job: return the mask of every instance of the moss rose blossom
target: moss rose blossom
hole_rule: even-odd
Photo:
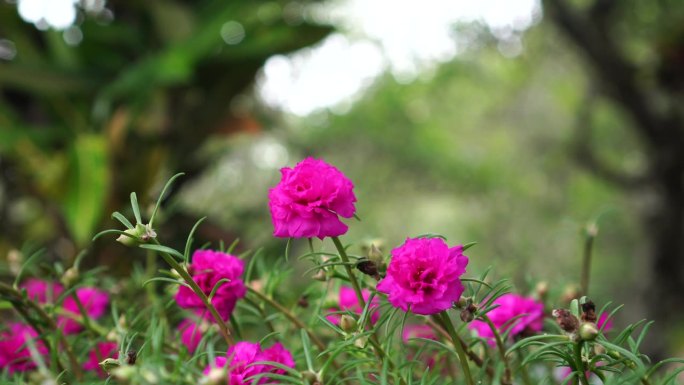
[[[198,250],[193,253],[192,261],[188,268],[193,279],[208,297],[218,282],[225,279],[219,286],[214,295],[211,302],[223,319],[227,320],[235,307],[237,300],[244,297],[246,293],[246,289],[241,277],[244,270],[244,261],[232,255],[217,251],[209,250]],[[204,304],[200,298],[188,287],[184,285],[179,287],[175,299],[180,307],[194,310],[203,315],[207,314]]]
[[[279,343],[277,343],[267,349],[262,349],[260,344],[243,341],[237,343],[229,348],[226,356],[220,356],[215,358],[214,364],[206,367],[204,371],[204,375],[210,375],[214,368],[223,368],[227,367],[228,373],[227,385],[268,384],[273,384],[277,383],[267,377],[262,378],[257,382],[253,381],[254,377],[263,374],[270,373],[283,375],[286,371],[267,364],[253,364],[265,361],[275,362],[291,368],[295,368],[295,364],[292,354]]]
[[[440,238],[408,238],[403,245],[392,250],[392,257],[388,267],[386,277],[379,282],[377,286],[378,291],[388,294],[388,300],[394,306],[406,311],[410,309],[413,313],[425,315],[435,314],[450,308],[454,302],[458,301],[464,289],[459,277],[465,273],[468,259],[463,253],[463,246],[459,245],[451,248]]]
[[[274,236],[279,237],[309,238],[316,237],[321,238],[338,236],[347,232],[348,227],[338,217],[350,218],[354,216],[356,198],[353,192],[353,183],[339,170],[321,160],[306,158],[293,168],[281,168],[282,179],[278,184],[269,191],[269,204],[274,230]]]
[[[28,345],[28,340],[32,340],[39,354],[44,356],[48,352],[42,341],[38,340],[38,335],[34,329],[27,325],[19,323],[9,323],[6,330],[0,331],[0,373],[4,368],[11,374],[14,372],[22,372],[35,368],[36,364],[32,358]]]
[[[534,299],[521,296],[510,292],[499,297],[492,303],[500,306],[487,313],[488,316],[500,333],[508,332],[510,337],[523,333],[524,331],[533,332],[537,332],[541,330],[543,326],[544,308],[543,304]],[[487,323],[478,319],[469,323],[468,326],[471,330],[475,330],[480,337],[486,338],[491,345],[495,344],[493,332]]]

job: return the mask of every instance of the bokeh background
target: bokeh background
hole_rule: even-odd
[[[115,225],[108,215],[116,209],[128,214],[128,193],[137,191],[143,206],[150,208],[167,178],[179,171],[187,172],[166,199],[160,235],[168,244],[182,243],[197,217],[208,216],[198,235],[208,241],[239,239],[242,250],[264,247],[275,257],[282,255],[285,241],[272,238],[266,191],[279,180],[278,169],[310,156],[325,158],[355,181],[360,222],[353,221],[345,241],[358,244],[381,238],[387,250],[409,237],[428,232],[444,234],[451,243],[479,242],[470,252],[472,273],[492,266],[497,277],[512,277],[519,291],[529,292],[543,280],[557,299],[578,285],[587,225],[598,225],[589,295],[598,303],[626,304],[619,323],[655,318],[649,349],[652,353],[682,355],[684,338],[684,2],[678,0],[450,0],[212,1],[0,0],[0,262],[0,274],[6,274],[22,253],[45,246],[49,258],[68,264],[82,248],[90,251],[89,263],[107,265],[111,273],[125,275],[136,256],[111,240],[91,242],[93,233]]]

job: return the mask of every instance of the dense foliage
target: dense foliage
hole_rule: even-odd
[[[295,167],[282,169],[283,179],[271,192],[270,204],[276,236],[289,237],[283,255],[267,255],[261,250],[234,255],[237,240],[228,246],[221,241],[196,248],[193,237],[202,220],[193,226],[181,251],[165,245],[164,234],[155,232],[162,197],[178,175],[170,180],[148,217],[141,212],[135,192],[130,195],[133,222],[117,211],[112,215],[125,229],[104,230],[96,238],[118,235],[117,241],[141,251],[145,263],[134,262],[131,277],[121,280],[104,274],[105,267],[82,271],[81,264],[88,254],[82,252],[72,267],[47,263],[40,252],[15,256],[12,267],[13,281],[0,283],[0,299],[9,316],[3,318],[0,358],[3,382],[44,384],[105,382],[115,384],[242,384],[259,383],[326,384],[356,383],[363,384],[537,384],[541,383],[674,384],[682,367],[668,371],[664,368],[684,362],[675,358],[652,363],[639,349],[652,323],[642,321],[617,331],[612,324],[620,308],[608,303],[597,306],[585,296],[558,298],[549,297],[549,283],[539,282],[533,293],[516,292],[507,279],[494,279],[496,267],[474,272],[468,265],[473,243],[451,246],[443,236],[428,233],[411,237],[388,253],[373,242],[355,254],[356,246],[344,245],[338,215],[357,216],[352,182],[337,169],[319,160],[307,159]],[[308,242],[309,251],[297,258],[289,253],[291,242]],[[587,254],[582,291],[587,292],[589,259]],[[294,271],[300,263],[307,267],[303,273]],[[121,258],[136,258],[134,252]],[[597,234],[590,228],[587,237]]]

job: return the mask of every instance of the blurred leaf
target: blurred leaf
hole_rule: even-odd
[[[104,138],[100,136],[91,134],[85,134],[76,139],[70,151],[70,165],[68,181],[68,188],[64,198],[63,207],[67,225],[75,241],[81,245],[89,239],[103,213],[110,181],[107,164],[107,150]]]

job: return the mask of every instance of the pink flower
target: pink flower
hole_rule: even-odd
[[[427,325],[422,325],[410,324],[405,326],[402,335],[402,339],[404,343],[408,343],[411,339],[418,338],[422,338],[434,340],[437,340],[437,336],[435,335],[434,331],[431,327]]]
[[[339,293],[339,309],[329,309],[330,312],[345,311],[350,311],[360,316],[363,310],[354,291],[351,287],[341,286]],[[378,297],[374,297],[371,305],[371,309],[375,308],[376,310],[371,310],[371,315],[370,319],[371,323],[376,323],[380,315],[377,309],[380,306]],[[325,317],[331,322],[336,325],[339,325],[341,314],[337,313],[335,314],[331,314]],[[371,293],[366,289],[362,289],[362,295],[365,302],[368,302]]]
[[[177,329],[181,332],[181,340],[183,344],[187,347],[189,352],[194,352],[199,344],[202,338],[202,334],[200,325],[192,320],[188,319],[184,319],[180,324]]]
[[[350,218],[354,215],[356,198],[353,192],[353,183],[339,170],[321,160],[306,158],[293,168],[281,168],[282,177],[278,185],[269,190],[269,206],[274,227],[274,236],[279,237],[309,238],[316,237],[321,238],[338,236],[347,232],[348,227],[338,217]]]
[[[597,326],[599,329],[603,328],[601,331],[605,333],[611,331],[613,327],[613,320],[608,318],[608,313],[603,312],[600,316],[597,322]]]
[[[531,298],[526,298],[516,294],[509,293],[501,296],[492,302],[500,306],[486,314],[501,334],[509,331],[509,337],[517,335],[525,331],[539,332],[543,327],[544,305]],[[475,330],[480,337],[486,338],[491,345],[495,344],[494,333],[486,322],[478,320],[474,320],[467,325],[471,330]]]
[[[88,361],[83,365],[83,369],[89,371],[97,371],[101,375],[105,375],[105,373],[98,364],[107,358],[111,358],[118,359],[118,344],[114,342],[99,342],[95,348],[91,350],[88,354]]]
[[[49,282],[37,279],[30,278],[20,286],[27,291],[27,297],[32,300],[42,304],[47,303],[54,303],[64,290],[63,286],[61,284]]]
[[[0,369],[7,369],[9,373],[26,371],[35,368],[36,364],[33,360],[28,345],[27,341],[32,340],[39,354],[44,355],[48,353],[42,341],[38,340],[36,331],[30,326],[19,323],[9,323],[8,330],[0,332]]]
[[[109,298],[107,293],[96,288],[90,287],[80,287],[75,292],[77,297],[83,306],[88,316],[93,319],[97,319],[103,315],[109,302]],[[22,288],[26,289],[28,298],[41,303],[54,303],[58,297],[64,292],[64,288],[60,284],[34,279],[29,279],[22,284]],[[58,326],[62,328],[63,332],[67,334],[71,334],[79,332],[83,328],[80,324],[69,316],[60,315],[57,320]],[[82,315],[76,301],[72,296],[68,296],[63,301],[62,306],[65,311],[72,313],[77,316]]]
[[[248,342],[238,342],[229,349],[225,357],[222,356],[216,357],[214,365],[206,367],[204,371],[205,376],[209,374],[213,368],[223,368],[227,366],[229,385],[243,385],[252,384],[255,376],[268,373],[281,374],[286,374],[283,369],[276,368],[266,364],[262,364],[252,365],[255,363],[265,361],[276,362],[288,367],[295,368],[295,363],[291,353],[287,350],[279,343],[274,344],[271,348],[262,350],[260,344]],[[277,383],[265,376],[256,383],[261,384],[273,384]]]
[[[196,250],[193,255],[192,262],[189,267],[189,271],[195,281],[208,297],[218,282],[222,280],[228,280],[221,283],[214,295],[211,302],[225,321],[228,319],[234,308],[238,299],[243,298],[246,293],[246,288],[240,277],[243,273],[244,267],[244,262],[235,256],[212,250]],[[198,310],[206,315],[205,306],[199,297],[189,288],[183,285],[179,289],[175,297],[176,301],[180,307]]]
[[[438,313],[451,307],[453,302],[458,301],[464,289],[459,277],[465,273],[468,262],[468,258],[462,253],[463,249],[461,245],[451,248],[440,238],[420,238],[414,239],[408,238],[403,245],[392,250],[392,258],[388,267],[386,277],[376,285],[378,291],[388,294],[388,300],[394,306],[406,311],[410,309],[413,313],[427,315]]]
[[[103,315],[109,302],[109,298],[107,293],[98,289],[90,287],[84,287],[76,290],[76,296],[88,315],[92,319],[98,319]],[[83,328],[80,324],[67,316],[60,316],[58,319],[58,324],[66,334],[71,334],[79,332]],[[69,296],[63,301],[63,306],[66,311],[73,313],[77,315],[82,315],[76,301],[73,297]]]

